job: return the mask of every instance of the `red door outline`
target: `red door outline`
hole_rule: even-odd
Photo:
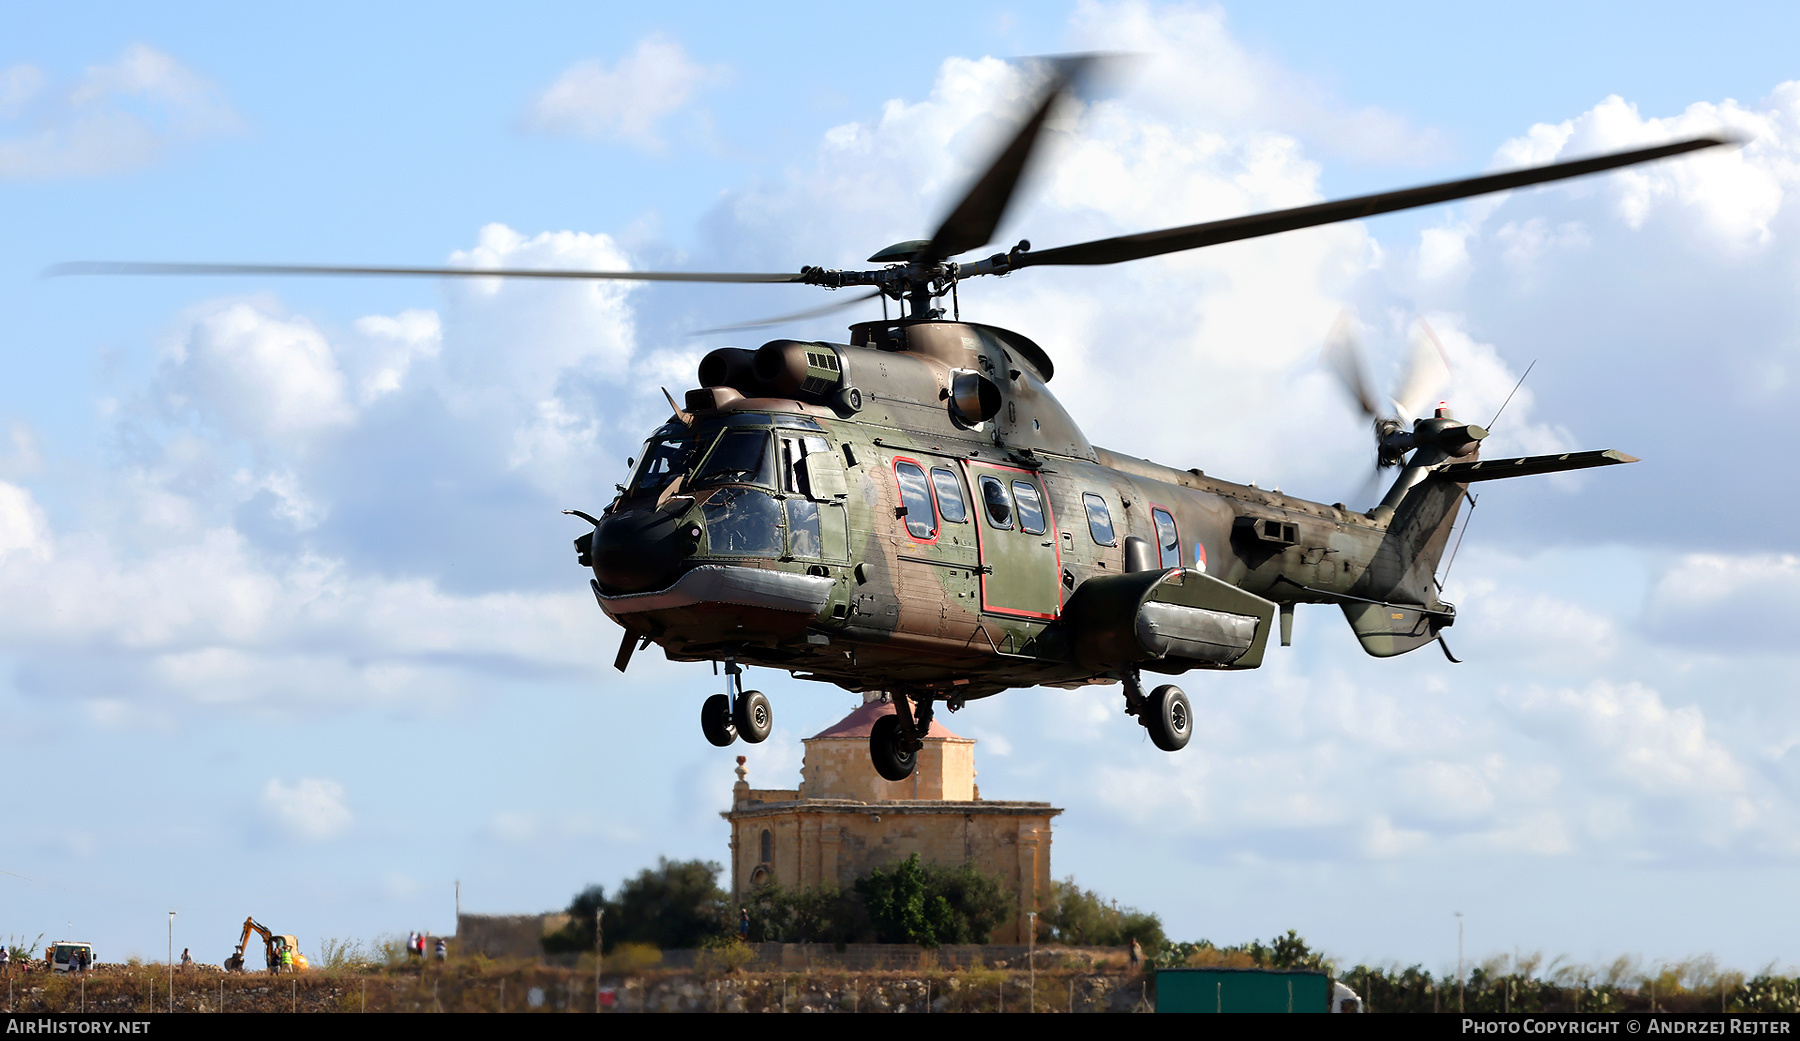
[[[984,569],[980,573],[981,606],[982,612],[1049,621],[1057,619],[1064,603],[1061,577],[1060,538],[1048,489],[1040,475],[1027,469],[977,461],[961,460],[966,484],[970,492],[974,509],[981,515],[975,519],[979,559]],[[978,466],[986,469],[1021,474],[1033,480],[1041,496],[1047,522],[1047,534],[1053,547],[1055,558],[1054,586],[1057,592],[1057,608],[1054,614],[990,604],[988,596],[988,558],[986,541],[988,526],[985,503],[977,491],[979,474],[973,470]],[[1025,535],[1017,525],[1017,509],[1015,504],[1013,534]]]

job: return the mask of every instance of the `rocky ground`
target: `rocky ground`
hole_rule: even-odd
[[[124,1012],[595,1012],[851,1012],[1146,1012],[1144,977],[1135,974],[1040,970],[1034,979],[1026,972],[981,968],[927,973],[816,971],[812,973],[652,971],[602,977],[597,990],[592,972],[536,966],[453,965],[369,971],[317,971],[275,978],[259,973],[227,975],[209,966],[173,972],[158,966],[101,966],[80,975],[14,974],[6,979],[4,1011],[21,1013],[95,1011]]]

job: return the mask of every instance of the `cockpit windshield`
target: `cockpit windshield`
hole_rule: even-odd
[[[693,482],[696,487],[726,482],[752,484],[773,485],[774,479],[769,433],[765,430],[727,430],[706,459],[702,470]]]
[[[689,428],[679,423],[670,423],[657,430],[645,444],[642,458],[633,471],[625,493],[630,497],[661,492],[675,476],[701,466],[700,472],[687,480],[687,489],[724,484],[756,484],[771,486],[775,483],[775,458],[771,449],[768,413],[732,413]],[[816,422],[803,418],[782,425],[818,429]]]
[[[705,442],[689,436],[685,428],[677,427],[672,431],[667,426],[646,442],[641,460],[633,473],[628,486],[628,495],[658,492],[676,475],[684,471],[692,462],[697,448]]]

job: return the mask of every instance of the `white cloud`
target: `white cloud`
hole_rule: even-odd
[[[222,423],[230,432],[249,439],[287,441],[353,421],[355,415],[345,377],[324,334],[303,317],[285,317],[253,302],[235,302],[203,307],[183,338],[171,347],[162,377],[167,405],[178,412],[192,408]]]
[[[303,778],[290,785],[277,778],[271,778],[263,789],[262,802],[265,811],[276,824],[291,835],[311,842],[329,839],[345,834],[353,822],[353,815],[346,804],[344,787],[334,780],[318,778]]]
[[[598,60],[581,61],[567,69],[533,103],[528,120],[538,130],[606,140],[619,139],[653,151],[664,146],[657,130],[665,118],[684,107],[701,90],[724,79],[724,67],[705,67],[692,61],[680,44],[658,33],[641,39],[632,52],[610,68]]]
[[[1794,627],[1800,624],[1800,557],[1790,553],[1688,553],[1673,559],[1650,591],[1645,609],[1651,631],[1681,647],[1695,648],[1755,645],[1785,651],[1792,647]]]
[[[47,97],[42,71],[31,65],[15,65],[0,73],[0,120],[29,122],[29,127],[0,127],[0,178],[45,178],[104,175],[149,165],[173,144],[237,129],[239,119],[214,88],[170,55],[137,42],[126,47],[115,64],[90,67],[74,86],[58,97]]]
[[[393,316],[371,315],[356,320],[353,327],[364,339],[361,349],[350,351],[346,363],[355,370],[358,402],[366,406],[378,398],[400,390],[414,362],[438,356],[442,345],[442,321],[434,311],[409,310]]]
[[[17,551],[48,559],[51,554],[49,526],[45,515],[28,490],[13,484],[0,481],[0,557]]]
[[[1084,0],[1073,17],[1072,33],[1081,48],[1139,56],[1128,69],[1129,84],[1155,117],[1199,121],[1213,129],[1234,133],[1280,127],[1327,152],[1360,161],[1421,162],[1441,158],[1448,148],[1444,136],[1434,129],[1413,127],[1404,117],[1376,107],[1347,108],[1309,79],[1249,50],[1231,34],[1223,8],[1150,4],[1141,0],[1110,4]]]

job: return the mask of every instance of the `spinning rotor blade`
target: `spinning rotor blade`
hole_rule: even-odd
[[[1046,119],[1059,102],[1095,62],[1095,56],[1083,55],[1052,60],[1053,75],[1034,111],[939,227],[927,246],[913,256],[913,262],[929,265],[990,243],[1027,165]]]
[[[1421,318],[1415,324],[1412,344],[1413,352],[1409,368],[1393,398],[1398,418],[1407,423],[1421,415],[1430,401],[1449,380],[1450,370],[1447,357],[1440,342],[1427,322]]]
[[[1695,138],[1658,146],[1318,204],[1017,254],[1011,261],[1011,269],[1039,265],[1105,265],[1387,213],[1590,174],[1703,149],[1742,143],[1740,138],[1720,135]]]
[[[628,271],[597,271],[545,269],[496,269],[423,267],[208,263],[114,262],[85,262],[60,263],[45,270],[45,277],[84,275],[283,275],[429,277],[496,277],[577,280],[614,280],[711,283],[802,283],[803,274]]]
[[[1347,307],[1339,316],[1328,335],[1321,359],[1338,377],[1343,386],[1370,420],[1380,418],[1381,405],[1370,387],[1359,337],[1356,332],[1354,315]]]
[[[836,301],[822,307],[765,318],[747,322],[691,331],[685,335],[691,336],[745,330],[818,317],[874,299],[881,295],[879,289]]]

